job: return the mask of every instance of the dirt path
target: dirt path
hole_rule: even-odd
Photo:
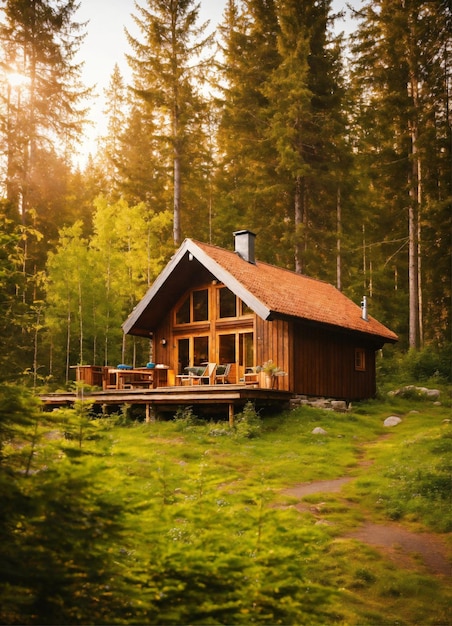
[[[445,556],[447,549],[440,537],[431,533],[413,533],[396,524],[376,524],[366,521],[362,526],[343,536],[374,546],[388,558],[407,568],[415,568],[421,562],[430,573],[450,577],[452,573],[452,566]],[[337,493],[341,491],[343,485],[353,480],[353,477],[343,477],[337,479],[298,484],[281,492],[285,495],[297,498],[301,501],[294,507],[301,511],[309,511],[315,515],[321,514],[321,505],[311,505],[302,501],[305,496],[317,493]]]

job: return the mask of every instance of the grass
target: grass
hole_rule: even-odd
[[[381,522],[397,520],[416,530],[449,531],[452,517],[450,494],[450,426],[442,422],[449,414],[449,406],[436,407],[429,403],[392,399],[385,402],[362,403],[350,414],[339,414],[307,408],[265,419],[260,437],[240,440],[227,436],[211,436],[212,424],[181,428],[169,421],[121,429],[115,449],[114,471],[123,474],[120,458],[126,463],[131,485],[146,478],[146,492],[164,509],[169,505],[166,534],[174,546],[217,545],[219,549],[227,543],[229,552],[236,541],[268,559],[271,553],[282,551],[276,561],[285,579],[288,559],[299,563],[301,579],[310,583],[320,596],[325,595],[323,611],[319,613],[315,603],[299,610],[310,615],[310,623],[371,624],[447,624],[451,593],[443,581],[422,571],[408,571],[391,563],[372,548],[340,537],[343,533],[359,524],[365,516]],[[338,478],[345,475],[357,476],[340,494],[323,494],[306,499],[313,504],[322,502],[322,516],[330,525],[317,525],[311,514],[301,514],[292,508],[282,510],[274,505],[294,501],[281,496],[281,490],[298,483]],[[383,427],[383,419],[391,414],[402,416],[403,423],[390,431]],[[317,425],[328,431],[326,436],[311,435]],[[372,464],[362,467],[363,457]],[[153,513],[147,518],[150,525]]]
[[[291,624],[357,626],[448,624],[452,593],[445,579],[428,572],[420,562],[413,569],[346,535],[366,519],[376,523],[398,523],[414,531],[439,533],[451,557],[452,510],[450,496],[452,426],[443,421],[451,416],[446,390],[441,407],[419,399],[384,398],[356,405],[349,414],[336,413],[305,407],[261,420],[260,424],[232,434],[226,424],[199,422],[193,416],[179,415],[180,419],[147,424],[111,417],[84,424],[83,441],[73,417],[64,414],[65,431],[77,433],[75,438],[46,442],[43,435],[33,458],[34,468],[63,464],[66,454],[74,468],[83,466],[85,475],[92,476],[92,486],[107,501],[121,502],[123,514],[119,535],[110,543],[106,529],[104,550],[112,559],[109,594],[121,599],[120,611],[103,614],[98,623],[201,624]],[[296,499],[283,495],[282,490],[300,483],[344,477],[353,477],[338,493],[313,494],[305,499],[306,510],[295,509]],[[392,413],[402,417],[402,423],[388,430],[382,421]],[[13,442],[3,453],[12,454],[16,467],[21,461]],[[96,603],[109,605],[107,591],[97,592]],[[54,430],[61,421],[56,411],[47,430]],[[312,435],[314,427],[321,426],[327,435]],[[25,446],[20,453],[28,459]],[[38,481],[39,471],[30,478]]]

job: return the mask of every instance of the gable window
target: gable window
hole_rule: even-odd
[[[208,320],[209,316],[208,303],[208,289],[203,289],[192,292],[193,312],[192,321],[196,322],[199,321],[204,321]]]
[[[236,297],[234,293],[227,288],[224,287],[219,290],[219,318],[236,317]]]
[[[180,306],[176,312],[176,324],[183,324],[190,323],[190,295],[188,295]]]
[[[218,306],[219,314],[219,318],[225,318],[238,317],[252,313],[251,309],[239,298],[230,290],[226,287],[221,287],[219,290],[219,301]]]
[[[360,348],[356,348],[355,351],[355,370],[358,371],[366,371],[365,353],[364,349]]]
[[[176,325],[187,324],[194,322],[207,321],[209,317],[208,294],[208,289],[194,290],[186,296],[176,311]]]

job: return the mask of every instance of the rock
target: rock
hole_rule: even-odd
[[[312,434],[321,435],[325,435],[328,433],[323,428],[319,427],[316,427],[312,430]]]
[[[341,412],[346,412],[347,410],[347,405],[345,401],[339,400],[335,400],[331,401],[331,406],[334,411]]]
[[[413,385],[407,385],[396,390],[388,392],[388,395],[393,397],[398,396],[406,398],[410,398],[423,397],[432,400],[438,400],[440,394],[440,390],[436,389],[429,389],[425,387],[420,387]]]
[[[442,423],[445,424],[450,424],[452,420],[448,418],[446,418],[442,420]]]
[[[384,426],[387,427],[392,427],[397,425],[403,421],[398,417],[396,416],[390,416],[384,420]]]

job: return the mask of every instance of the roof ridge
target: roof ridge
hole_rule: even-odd
[[[271,268],[276,269],[287,272],[296,276],[321,283],[333,288],[342,293],[338,288],[327,280],[311,276],[304,273],[299,273],[292,269],[287,268],[282,266],[273,264],[256,258],[255,265],[264,265]],[[186,239],[201,247],[205,246],[209,247],[238,256],[237,252],[234,251],[215,244],[203,242],[189,238]]]

